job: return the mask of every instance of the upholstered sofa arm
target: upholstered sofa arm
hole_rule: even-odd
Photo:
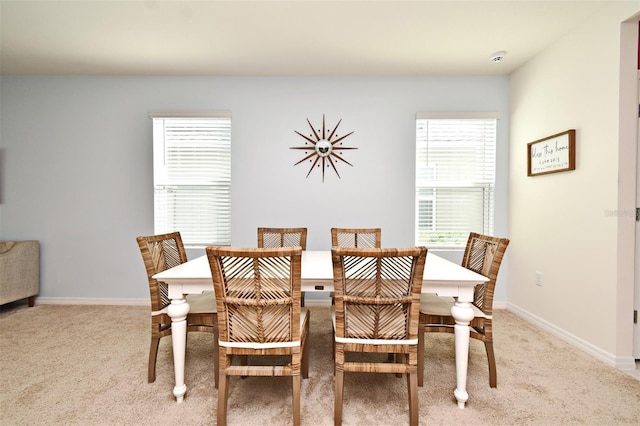
[[[0,304],[8,303],[22,299],[29,298],[29,306],[33,306],[35,301],[35,297],[39,292],[39,241],[0,241]]]

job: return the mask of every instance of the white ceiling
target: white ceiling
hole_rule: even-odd
[[[526,0],[485,1],[481,0],[347,1],[315,0],[275,1],[269,0],[131,1],[62,1],[0,0],[0,72],[4,75],[241,75],[316,76],[339,75],[403,76],[424,75],[500,75],[509,74],[611,1],[576,0],[560,1]],[[494,63],[489,60],[492,53],[502,50],[508,52],[502,62]]]

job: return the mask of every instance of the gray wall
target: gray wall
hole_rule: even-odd
[[[497,202],[495,235],[507,236],[509,112],[508,77],[410,77],[386,78],[346,77],[324,78],[198,77],[1,76],[0,203],[0,239],[38,239],[41,243],[41,296],[48,299],[148,299],[145,275],[135,236],[153,233],[152,150],[151,112],[231,110],[232,114],[232,245],[256,246],[256,226],[308,226],[308,249],[329,249],[330,227],[383,227],[383,246],[413,246],[415,112],[452,111],[497,111],[500,115],[498,134]],[[315,125],[320,125],[324,113],[329,127],[342,118],[341,132],[354,131],[344,142],[359,149],[346,154],[354,167],[339,164],[340,180],[330,169],[323,184],[317,169],[305,179],[309,166],[293,164],[303,157],[301,151],[288,149],[304,142],[294,131],[308,132],[307,118]],[[497,302],[506,301],[505,272],[495,294]],[[443,253],[458,262],[461,253]],[[190,258],[203,253],[190,251]]]

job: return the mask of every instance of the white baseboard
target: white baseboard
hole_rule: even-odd
[[[546,331],[586,353],[600,360],[610,366],[625,371],[636,369],[635,359],[631,356],[627,357],[618,357],[601,349],[594,345],[548,322],[513,304],[506,303],[506,309],[534,325]]]
[[[36,299],[36,304],[67,305],[119,305],[142,306],[149,306],[150,304],[149,299],[145,298],[139,299],[121,299],[75,298],[38,297]],[[331,299],[327,298],[319,299],[312,299],[305,299],[305,306],[312,307],[326,307],[331,306]]]
[[[321,299],[323,300],[315,299],[305,299],[305,307],[329,307],[333,304],[332,303],[331,299]]]
[[[493,305],[493,309],[507,309],[507,302],[501,301],[502,302],[494,301]]]
[[[148,298],[136,299],[114,299],[106,298],[108,299],[98,298],[67,298],[45,297],[36,297],[36,304],[70,305],[122,305],[145,306],[150,306],[150,302]]]

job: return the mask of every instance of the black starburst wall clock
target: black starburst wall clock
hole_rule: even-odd
[[[352,131],[343,135],[338,135],[338,128],[342,120],[340,119],[333,129],[327,128],[324,113],[323,116],[321,129],[316,129],[307,118],[307,122],[311,130],[308,136],[298,131],[294,131],[305,140],[305,146],[290,147],[290,149],[304,150],[304,156],[301,160],[294,164],[294,166],[307,161],[312,163],[306,177],[308,177],[314,169],[318,168],[322,170],[322,180],[324,183],[325,173],[325,169],[331,168],[340,179],[337,163],[344,163],[352,167],[354,166],[342,157],[342,150],[353,150],[358,148],[343,146],[343,140],[355,132]]]

